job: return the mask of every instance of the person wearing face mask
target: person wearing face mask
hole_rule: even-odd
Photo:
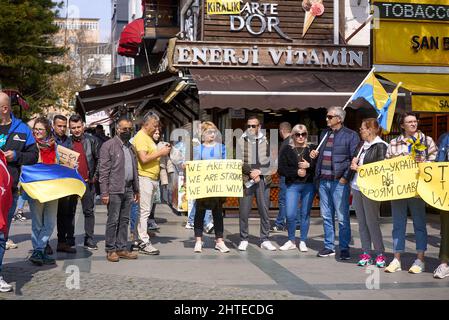
[[[127,250],[128,228],[132,201],[139,202],[139,181],[137,167],[137,157],[134,148],[129,142],[131,136],[132,126],[132,122],[125,118],[118,120],[117,129],[117,135],[103,144],[100,150],[99,167],[99,179],[102,203],[107,205],[108,215],[105,238],[105,249],[107,253],[107,260],[111,262],[117,262],[121,259],[137,259],[137,253]]]

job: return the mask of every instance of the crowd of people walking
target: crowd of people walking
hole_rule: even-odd
[[[414,153],[416,162],[448,161],[449,134],[442,135],[438,144],[418,130],[418,119],[414,113],[404,113],[400,119],[401,135],[388,143],[382,140],[380,127],[375,118],[369,118],[362,121],[359,134],[344,125],[346,113],[340,106],[327,109],[326,119],[328,128],[321,133],[321,148],[308,142],[308,128],[302,124],[281,123],[280,130],[284,140],[280,145],[276,168],[272,166],[269,157],[271,147],[258,117],[252,116],[247,119],[245,132],[237,141],[236,153],[243,162],[242,172],[244,192],[239,204],[240,251],[246,251],[249,244],[249,217],[255,196],[260,220],[260,248],[272,251],[279,249],[270,241],[270,231],[287,230],[287,238],[279,250],[284,251],[291,250],[308,251],[308,233],[313,199],[318,192],[325,241],[316,256],[323,258],[336,255],[335,234],[335,220],[338,220],[339,260],[351,259],[350,197],[352,193],[363,253],[357,263],[360,267],[374,264],[391,274],[402,269],[401,255],[405,250],[407,210],[411,212],[416,240],[417,258],[409,269],[410,274],[424,272],[427,246],[426,209],[424,201],[418,197],[391,201],[393,221],[393,260],[387,265],[386,252],[379,220],[381,203],[367,198],[357,187],[357,169],[362,165],[411,153],[409,139],[424,141],[425,150]],[[28,200],[32,219],[31,239],[33,251],[28,261],[38,266],[56,263],[49,241],[55,228],[58,241],[55,251],[76,254],[74,218],[79,197],[74,195],[42,203],[29,197],[18,185],[22,166],[39,163],[48,164],[59,164],[57,145],[71,149],[79,154],[76,170],[85,182],[86,190],[80,200],[84,217],[84,249],[98,250],[95,235],[95,210],[96,184],[102,202],[107,208],[105,242],[106,260],[117,263],[121,259],[138,259],[138,254],[157,255],[161,251],[152,245],[148,231],[159,228],[154,220],[155,204],[168,186],[167,170],[173,172],[168,159],[171,149],[170,144],[162,141],[160,120],[157,114],[150,112],[143,119],[140,130],[133,136],[133,121],[121,117],[116,123],[116,135],[112,138],[99,138],[87,133],[81,115],[72,115],[69,119],[59,114],[50,119],[38,117],[31,128],[12,114],[9,96],[0,92],[0,145],[12,183],[12,205],[8,211],[5,227],[0,229],[0,271],[5,250],[17,246],[8,239],[17,205],[16,221],[23,219],[23,203]],[[215,197],[195,200],[195,209],[186,226],[193,229],[195,238],[194,253],[203,252],[203,230],[215,232],[215,249],[222,254],[231,251],[225,244],[224,225],[222,210],[224,198]],[[219,130],[213,122],[206,121],[201,124],[200,132],[201,142],[193,148],[193,160],[207,160],[232,158],[219,138]],[[440,257],[441,263],[434,272],[435,279],[449,276],[449,215],[442,212]],[[269,194],[273,174],[280,174],[280,209],[274,227],[270,227],[269,210]],[[0,276],[0,292],[9,292],[13,288]],[[128,246],[128,229],[131,229],[132,247]],[[298,225],[300,234],[297,248],[296,233]]]

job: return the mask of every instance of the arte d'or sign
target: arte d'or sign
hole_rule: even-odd
[[[266,44],[260,43],[256,45],[252,44],[232,43],[234,44],[221,44],[202,42],[188,42],[178,41],[174,50],[173,65],[179,67],[215,67],[219,66],[240,67],[258,67],[271,68],[275,67],[294,68],[326,68],[333,69],[337,68],[354,69],[369,69],[369,55],[367,47],[359,46],[358,47],[306,45],[292,45],[290,46]]]

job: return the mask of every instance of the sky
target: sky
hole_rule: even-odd
[[[64,6],[60,13],[60,17],[66,17],[66,7],[68,2],[69,12],[69,17],[92,18],[100,18],[100,41],[105,42],[110,38],[111,22],[111,0],[60,0],[64,2]]]

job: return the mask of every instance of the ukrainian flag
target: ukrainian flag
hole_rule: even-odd
[[[20,178],[21,186],[24,190],[32,199],[36,199],[42,203],[58,199],[70,195],[77,195],[81,197],[85,194],[86,187],[83,179],[76,170],[56,164],[35,164],[37,165],[26,166],[22,166],[22,172]]]
[[[371,71],[362,84],[361,84],[352,97],[352,102],[358,98],[364,98],[367,102],[371,104],[378,114],[379,125],[382,127],[384,134],[390,132],[391,127],[396,106],[398,90],[401,83],[398,84],[391,95],[389,95],[374,74],[374,71]]]

